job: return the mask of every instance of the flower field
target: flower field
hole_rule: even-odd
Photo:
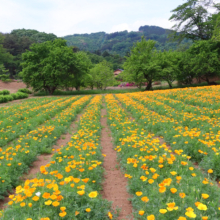
[[[117,154],[122,172],[127,181],[133,213],[133,219],[162,220],[187,220],[191,219],[202,220],[220,220],[220,192],[218,184],[220,176],[220,86],[204,87],[112,95],[80,96],[60,98],[31,99],[15,107],[0,108],[0,130],[0,199],[4,199],[11,190],[15,188],[15,194],[10,194],[10,200],[4,210],[0,211],[0,220],[12,219],[17,220],[51,220],[118,219],[116,211],[111,209],[111,201],[102,198],[104,167],[103,169],[104,157],[102,150],[106,146],[100,143],[102,126],[100,121],[103,116],[100,109],[106,108],[108,125],[111,131],[111,136],[109,141],[113,140],[115,153]],[[29,170],[39,154],[52,153],[50,163],[40,167],[38,175],[32,179],[21,181],[22,175]],[[51,149],[54,144],[67,130],[81,111],[76,130],[71,135],[71,140],[65,145],[56,150]]]

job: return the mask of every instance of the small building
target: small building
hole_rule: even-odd
[[[116,69],[114,72],[114,76],[117,76],[122,72],[124,71],[121,69]]]

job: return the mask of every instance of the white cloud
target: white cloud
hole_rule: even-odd
[[[131,31],[131,30],[130,26],[126,23],[121,23],[123,24],[115,25],[111,28],[110,33],[122,31],[128,30],[126,31]]]

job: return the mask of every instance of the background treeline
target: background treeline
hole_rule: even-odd
[[[216,4],[214,1],[206,0],[186,0],[183,4],[174,9],[170,18],[175,24],[172,30],[167,30],[154,26],[141,26],[138,32],[128,32],[126,31],[107,34],[103,32],[92,34],[77,35],[64,37],[65,39],[58,38],[53,34],[48,34],[34,30],[26,30],[24,29],[14,30],[9,34],[0,34],[0,77],[3,78],[9,75],[12,79],[19,75],[25,83],[30,86],[36,91],[43,89],[52,94],[57,89],[64,89],[69,90],[73,88],[77,90],[86,87],[104,89],[108,86],[118,85],[113,74],[113,70],[117,68],[122,68],[126,70],[117,78],[125,82],[135,82],[140,88],[143,84],[147,84],[146,89],[151,89],[153,81],[167,81],[170,87],[175,80],[182,84],[191,84],[195,78],[199,81],[205,80],[209,84],[216,84],[210,80],[216,76],[220,76],[220,3]],[[77,38],[78,42],[70,41]],[[89,40],[89,44],[85,42],[85,39]],[[116,48],[115,52],[112,48]]]
[[[49,34],[42,32],[40,32],[35,30],[21,29],[17,29],[19,30],[14,30],[10,33],[6,34],[0,34],[0,56],[2,55],[2,59],[0,57],[0,63],[1,65],[1,60],[4,66],[4,71],[2,66],[2,68],[0,68],[0,76],[1,74],[4,80],[4,73],[9,73],[11,79],[12,78],[16,78],[18,74],[21,70],[22,53],[23,53],[27,50],[29,50],[31,44],[36,43],[41,43],[47,41],[51,41],[57,38],[57,36],[53,34]]]
[[[177,41],[175,42],[169,42],[169,36],[172,31],[168,29],[166,29],[156,26],[151,26],[145,25],[147,26],[141,26],[137,32],[132,31],[132,32],[125,31],[117,32],[109,34],[102,32],[87,34],[77,34],[65,36],[64,38],[69,46],[77,46],[81,50],[92,52],[98,52],[102,53],[106,51],[113,54],[118,54],[121,56],[127,55],[130,51],[134,43],[141,40],[141,36],[145,36],[145,39],[155,40],[157,42],[155,47],[159,50],[167,50],[171,49],[175,50],[179,48],[185,47],[189,47],[191,45],[192,41],[186,39],[179,45]]]
[[[213,77],[220,77],[220,3],[215,3],[214,1],[204,0],[187,0],[186,2],[174,9],[170,20],[176,22],[170,35],[170,39],[177,40],[182,43],[186,38],[190,40],[194,43],[186,50],[173,50],[165,51],[158,50],[156,46],[157,42],[152,40],[147,41],[143,36],[140,42],[137,42],[126,59],[124,66],[125,70],[122,76],[126,79],[141,84],[144,82],[148,83],[146,89],[148,90],[152,88],[152,82],[158,80],[160,81],[165,80],[172,88],[172,83],[176,80],[182,84],[192,84],[193,80],[204,81],[212,85],[217,83],[212,81]],[[211,8],[214,13],[209,13]]]

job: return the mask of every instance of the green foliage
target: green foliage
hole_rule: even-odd
[[[147,90],[151,89],[153,80],[154,80],[158,79],[160,71],[161,71],[160,62],[159,58],[158,53],[155,48],[155,46],[156,42],[151,40],[146,41],[144,37],[143,36],[141,42],[137,42],[134,46],[129,57],[126,57],[126,60],[124,64],[125,73],[133,75],[131,78],[133,79],[137,79],[137,83],[138,82],[144,78],[148,84],[146,88]]]
[[[172,88],[172,82],[174,82],[176,80],[178,71],[179,71],[178,64],[178,62],[180,58],[180,53],[175,51],[165,51],[159,53],[159,57],[161,69],[159,76],[159,77],[161,80],[165,80],[169,85],[170,88]]]
[[[32,93],[29,89],[25,88],[22,88],[18,90],[18,92],[27,93],[28,94],[32,94]]]
[[[217,17],[213,33],[212,38],[213,41],[220,41],[220,14],[218,14],[218,17]]]
[[[98,89],[106,89],[107,86],[113,86],[115,81],[113,73],[113,71],[107,61],[104,61],[100,63],[95,65],[92,69],[90,69],[89,75],[88,75],[86,80],[86,85],[88,85],[92,90],[95,86]]]
[[[174,31],[171,35],[171,37],[175,40],[179,39],[177,40],[181,41],[186,38],[194,41],[197,40],[209,40],[212,36],[215,22],[216,18],[216,14],[211,14],[209,13],[207,8],[203,3],[202,1],[196,0],[187,0],[187,1],[173,10],[172,11],[173,13],[169,20],[177,22],[173,27]]]
[[[76,53],[73,52],[72,49],[66,46],[66,41],[61,39],[57,39],[53,41],[49,41],[39,44],[34,44],[30,47],[31,51],[27,51],[22,55],[23,63],[22,62],[23,69],[20,75],[25,83],[29,86],[33,87],[34,91],[38,91],[42,89],[46,91],[51,95],[57,88],[65,86],[74,86],[78,87],[81,85],[82,75],[88,71],[89,67],[89,59],[87,59],[86,54],[82,52]]]
[[[19,92],[15,92],[17,93],[12,93],[11,96],[12,96],[14,100],[26,98],[28,97],[28,94],[27,93]]]
[[[4,37],[0,32],[0,79],[4,79],[3,80],[7,78],[7,71],[4,64],[6,62],[11,62],[12,60],[12,55],[8,53],[6,49],[3,46],[4,41]]]
[[[14,35],[18,36],[20,38],[25,37],[30,38],[33,42],[37,43],[41,43],[47,41],[52,41],[58,38],[57,37],[57,36],[51,33],[48,34],[44,32],[40,32],[36,30],[26,29],[16,29],[12,31],[11,34]]]
[[[27,98],[28,96],[28,94],[20,92],[9,94],[11,93],[7,90],[4,90],[0,91],[0,103],[3,103],[14,100]]]
[[[47,41],[51,41],[56,40],[57,36],[53,34],[46,34],[46,33],[35,30],[17,29],[18,30],[14,30],[9,34],[4,34],[4,40],[3,45],[6,51],[13,55],[13,59],[8,60],[4,61],[5,68],[9,70],[10,77],[12,78],[16,78],[18,73],[22,70],[20,64],[22,59],[21,54],[25,52],[27,50],[29,50],[30,45],[34,43],[41,43]]]
[[[0,103],[6,103],[6,102],[14,100],[13,96],[11,95],[0,95]]]
[[[0,95],[9,95],[10,93],[10,91],[6,90],[2,90],[1,92],[0,90]]]
[[[165,50],[174,49],[178,48],[178,42],[169,42],[168,37],[170,30],[155,26],[150,26],[146,25],[139,28],[139,31],[135,32],[134,31],[130,32],[125,31],[108,34],[104,32],[101,32],[89,34],[77,34],[65,36],[64,39],[66,39],[69,46],[75,46],[82,50],[92,52],[99,51],[99,55],[103,54],[106,58],[106,52],[113,54],[118,54],[121,56],[125,56],[130,50],[137,41],[140,41],[142,36],[144,35],[146,39],[149,39],[157,41],[156,46],[158,50]],[[113,69],[121,68],[121,66],[117,66]],[[184,44],[188,42],[187,40],[184,40],[183,43]],[[107,59],[107,61],[111,61]]]
[[[220,70],[219,49],[219,44],[220,43],[209,40],[210,41],[198,41],[194,44],[193,44],[187,52],[191,54],[191,58],[190,63],[192,69],[191,71],[195,74],[197,78],[203,79],[209,83],[209,78],[215,76],[220,76]]]

